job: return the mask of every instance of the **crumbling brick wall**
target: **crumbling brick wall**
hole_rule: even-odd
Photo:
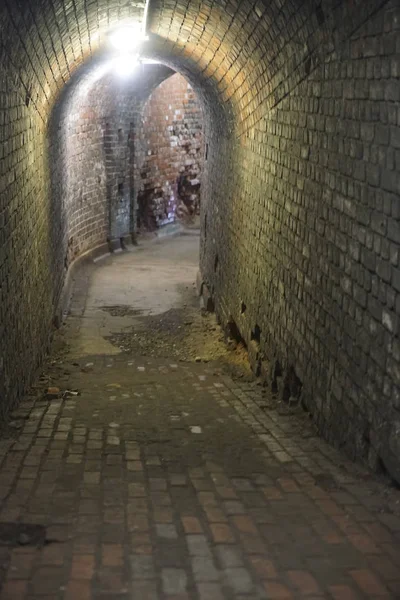
[[[138,227],[151,230],[176,220],[191,221],[200,211],[200,191],[203,154],[202,112],[195,93],[186,79],[179,74],[175,74],[162,83],[155,89],[143,108],[142,116],[139,122],[136,149],[137,173],[140,187],[137,198],[138,208]]]

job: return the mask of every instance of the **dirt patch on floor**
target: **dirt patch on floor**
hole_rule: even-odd
[[[139,316],[137,326],[128,327],[125,331],[115,333],[106,337],[110,342],[124,352],[136,355],[160,358],[174,358],[180,361],[197,362],[214,362],[224,371],[235,377],[253,379],[246,348],[242,345],[225,336],[214,315],[193,306],[184,305],[184,307],[171,309],[159,315],[145,316]],[[119,315],[124,311],[124,307],[120,307]]]
[[[143,314],[143,309],[134,309],[129,306],[123,305],[115,305],[113,306],[108,306],[102,307],[102,310],[108,313],[112,316],[123,317],[127,316],[131,316],[135,317]]]

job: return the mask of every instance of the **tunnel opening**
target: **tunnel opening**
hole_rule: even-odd
[[[1,60],[4,76],[0,84],[5,109],[1,132],[3,153],[0,268],[1,278],[1,410],[3,414],[20,398],[42,361],[69,267],[76,258],[110,240],[132,239],[137,227],[137,216],[131,205],[136,192],[132,169],[137,139],[131,129],[139,115],[127,115],[128,105],[121,101],[116,112],[112,97],[103,120],[94,119],[107,78],[117,75],[98,71],[110,32],[125,22],[145,23],[149,46],[142,54],[166,66],[154,66],[151,92],[173,71],[181,73],[195,90],[204,113],[204,140],[206,151],[201,184],[201,223],[207,222],[207,237],[201,237],[200,270],[222,324],[233,318],[241,326],[243,337],[250,341],[253,322],[240,316],[241,298],[252,298],[265,347],[284,364],[286,356],[300,377],[307,403],[326,436],[359,457],[360,423],[367,421],[374,450],[384,457],[392,476],[400,481],[398,318],[399,271],[398,158],[398,3],[394,0],[339,2],[233,2],[228,19],[223,2],[181,4],[153,0],[149,3],[81,3],[71,12],[62,0],[55,0],[47,12],[45,3],[5,3],[1,15],[4,35]],[[116,160],[125,168],[107,171],[104,166]],[[121,100],[129,88],[126,80],[116,95]],[[86,112],[70,110],[73,104]],[[186,195],[185,180],[179,189]]]
[[[118,249],[120,239],[124,249],[129,242],[136,242],[141,233],[156,232],[170,224],[199,225],[201,184],[204,155],[203,132],[203,110],[195,91],[184,77],[163,64],[152,62],[142,64],[140,70],[128,79],[121,79],[113,72],[102,72],[102,65],[88,68],[70,84],[55,108],[50,128],[51,175],[55,210],[62,236],[73,240],[74,246],[68,250],[67,265],[85,252],[108,241],[111,250]]]
[[[166,225],[178,222],[184,225],[199,225],[201,185],[204,155],[203,142],[203,119],[202,110],[196,94],[190,84],[182,75],[175,73],[159,85],[151,94],[141,109],[141,117],[138,124],[136,140],[137,148],[135,156],[135,171],[139,184],[137,196],[138,211],[137,216],[137,227],[139,232],[154,231]]]
[[[65,235],[74,240],[74,246],[69,253],[69,261],[108,240],[111,249],[116,249],[136,239],[138,229],[143,225],[144,214],[150,230],[176,220],[175,203],[169,212],[166,203],[161,203],[163,183],[168,176],[168,168],[184,169],[181,164],[176,165],[176,160],[168,160],[158,138],[154,134],[156,127],[154,122],[148,127],[144,127],[142,115],[148,99],[160,83],[172,77],[174,71],[160,64],[146,64],[133,76],[128,79],[122,79],[112,72],[102,73],[101,66],[87,70],[70,85],[56,107],[52,120],[50,145],[52,156],[51,170],[54,204],[59,212],[58,219]],[[158,167],[152,177],[153,191],[145,178],[157,159],[159,154]],[[165,124],[169,115],[160,115]],[[157,213],[157,201],[163,205]],[[155,179],[160,183],[158,189],[154,183]]]

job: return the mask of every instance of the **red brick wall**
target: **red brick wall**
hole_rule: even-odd
[[[137,199],[138,205],[138,227],[151,230],[163,225],[174,222],[178,219],[189,219],[199,213],[200,199],[200,184],[203,160],[203,139],[202,112],[193,89],[181,75],[175,74],[156,88],[145,105],[138,131],[137,150],[137,175],[140,181]]]
[[[84,252],[109,240],[114,244],[135,232],[135,217],[134,202],[138,187],[132,175],[137,124],[144,104],[155,87],[173,72],[163,65],[143,65],[127,81],[110,72],[102,74],[101,64],[97,70],[88,68],[71,82],[60,99],[57,108],[54,112],[50,128],[51,163],[50,167],[52,187],[57,200],[56,207],[60,225],[57,232],[60,242],[60,268],[68,268],[72,260]]]

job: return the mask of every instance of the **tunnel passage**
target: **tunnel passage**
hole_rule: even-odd
[[[52,196],[55,200],[53,220],[58,223],[65,250],[64,267],[68,268],[73,259],[107,240],[114,249],[136,236],[137,230],[153,230],[196,212],[200,196],[200,174],[202,167],[202,112],[195,93],[185,79],[164,65],[144,64],[128,78],[122,78],[100,65],[82,72],[68,85],[53,114],[50,126],[50,140]]]
[[[1,414],[13,405],[27,387],[46,350],[52,319],[57,310],[64,281],[68,246],[60,193],[51,186],[50,116],[63,95],[64,86],[83,64],[89,65],[106,44],[106,32],[129,19],[142,23],[146,12],[149,39],[142,51],[183,74],[193,86],[204,108],[207,157],[203,170],[201,276],[222,323],[234,318],[243,339],[249,343],[256,324],[260,331],[256,359],[263,373],[271,373],[277,360],[284,374],[294,372],[301,385],[302,400],[325,437],[400,480],[399,351],[399,147],[399,8],[396,0],[245,0],[188,3],[157,0],[132,5],[118,0],[74,4],[74,10],[61,0],[29,2],[3,2],[0,14],[4,35],[0,59],[4,77],[0,80],[3,117],[1,125],[1,242],[0,265],[1,299]],[[105,238],[104,215],[99,215],[98,234],[88,230],[85,244],[71,243],[73,257]],[[124,196],[120,181],[114,189]]]
[[[203,164],[203,119],[201,107],[194,91],[186,79],[179,74],[175,74],[160,84],[153,92],[143,107],[139,123],[136,149],[137,157],[137,167],[136,178],[140,187],[137,197],[138,209],[138,229],[153,230],[161,226],[178,220],[184,223],[191,223],[200,215],[201,175]]]
[[[119,77],[103,63],[77,74],[66,88],[54,111],[50,125],[50,139],[52,195],[57,199],[54,203],[54,210],[58,212],[55,219],[62,230],[65,251],[64,265],[67,269],[75,257],[107,241],[114,250],[124,240],[129,240],[136,230],[136,209],[137,195],[141,187],[136,165],[142,161],[142,153],[139,141],[142,134],[141,117],[146,100],[159,83],[174,74],[169,68],[162,65],[144,65],[127,79]]]

